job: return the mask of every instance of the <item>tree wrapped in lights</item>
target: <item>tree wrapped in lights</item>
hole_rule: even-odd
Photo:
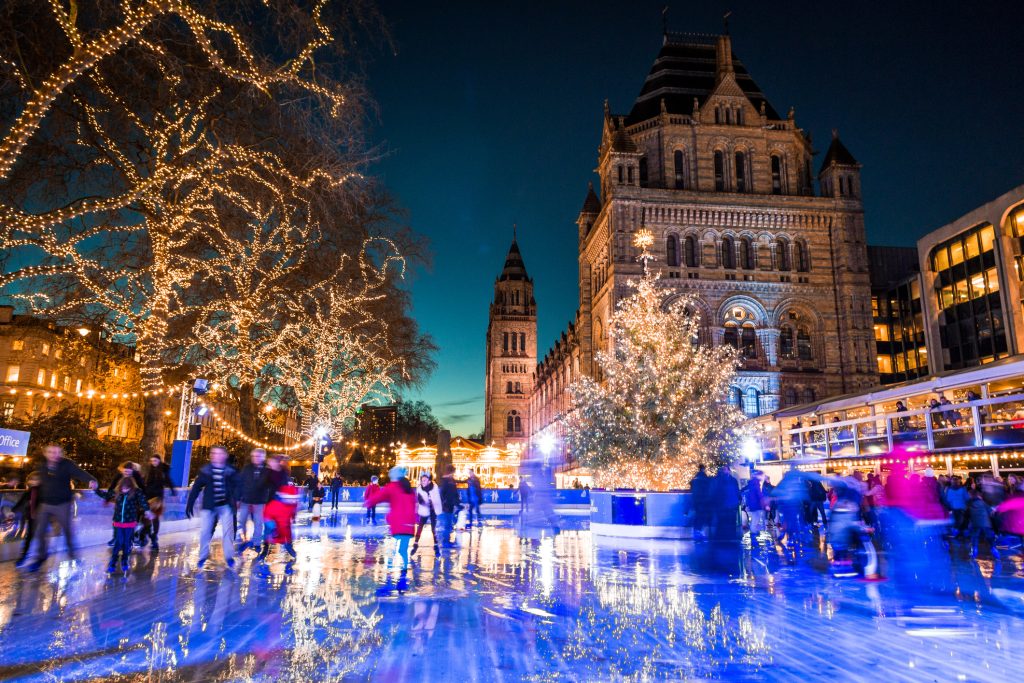
[[[643,230],[636,239],[644,266],[643,277],[630,284],[635,291],[619,301],[609,323],[610,350],[595,354],[600,380],[584,377],[569,388],[573,407],[565,417],[568,445],[581,464],[593,470],[598,486],[662,490],[686,487],[701,463],[712,468],[733,459],[737,445],[737,431],[743,418],[738,410],[725,401],[740,361],[735,349],[727,346],[713,347],[699,343],[700,319],[693,298],[684,296],[666,303],[656,275],[648,266],[651,235]]]

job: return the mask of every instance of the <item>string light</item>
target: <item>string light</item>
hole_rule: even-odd
[[[583,377],[569,388],[573,408],[563,417],[568,443],[582,465],[593,471],[597,485],[614,488],[626,486],[643,489],[668,489],[685,487],[701,464],[711,468],[735,458],[743,415],[724,401],[739,365],[738,351],[727,345],[715,347],[699,344],[700,320],[694,300],[685,296],[666,305],[658,286],[659,275],[649,269],[651,238],[645,230],[635,240],[645,270],[641,279],[630,284],[635,291],[617,303],[608,330],[612,351],[596,353],[599,378]]]
[[[198,405],[207,409],[209,413],[217,423],[218,427],[223,429],[240,439],[252,445],[281,452],[287,452],[310,446],[315,442],[315,437],[311,437],[299,443],[293,444],[289,446],[271,444],[267,442],[253,437],[247,434],[240,429],[228,424],[219,414],[214,407],[204,402],[200,401]]]

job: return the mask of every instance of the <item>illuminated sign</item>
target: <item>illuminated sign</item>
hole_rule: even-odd
[[[28,432],[0,428],[0,454],[15,456],[26,456],[28,447],[30,433]]]

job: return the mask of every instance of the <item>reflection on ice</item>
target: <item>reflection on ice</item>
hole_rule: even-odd
[[[862,672],[888,670],[899,680],[1004,680],[1021,655],[1015,637],[1022,611],[1019,564],[1006,561],[1002,567],[955,564],[952,575],[959,593],[917,595],[897,585],[837,581],[805,564],[789,568],[734,546],[640,543],[625,547],[594,546],[583,521],[559,518],[557,536],[549,529],[522,534],[517,521],[491,522],[483,529],[461,534],[459,548],[436,555],[428,546],[413,559],[410,593],[378,600],[373,592],[385,577],[384,559],[390,543],[380,527],[363,527],[359,518],[340,517],[312,527],[300,527],[295,566],[272,561],[268,575],[253,573],[248,557],[234,575],[221,569],[194,572],[196,549],[187,536],[166,544],[160,557],[137,551],[130,578],[110,580],[103,572],[105,549],[86,550],[77,566],[63,561],[41,576],[17,576],[10,565],[0,566],[0,637],[11,646],[0,649],[0,679],[32,681],[101,679],[295,681],[338,680],[416,681],[621,680],[716,678],[726,680],[844,679]]]

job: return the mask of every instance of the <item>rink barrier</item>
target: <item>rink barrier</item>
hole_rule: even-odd
[[[590,528],[595,536],[647,539],[683,539],[692,537],[692,513],[691,494],[687,492],[651,492],[628,490],[596,490],[591,493]]]

